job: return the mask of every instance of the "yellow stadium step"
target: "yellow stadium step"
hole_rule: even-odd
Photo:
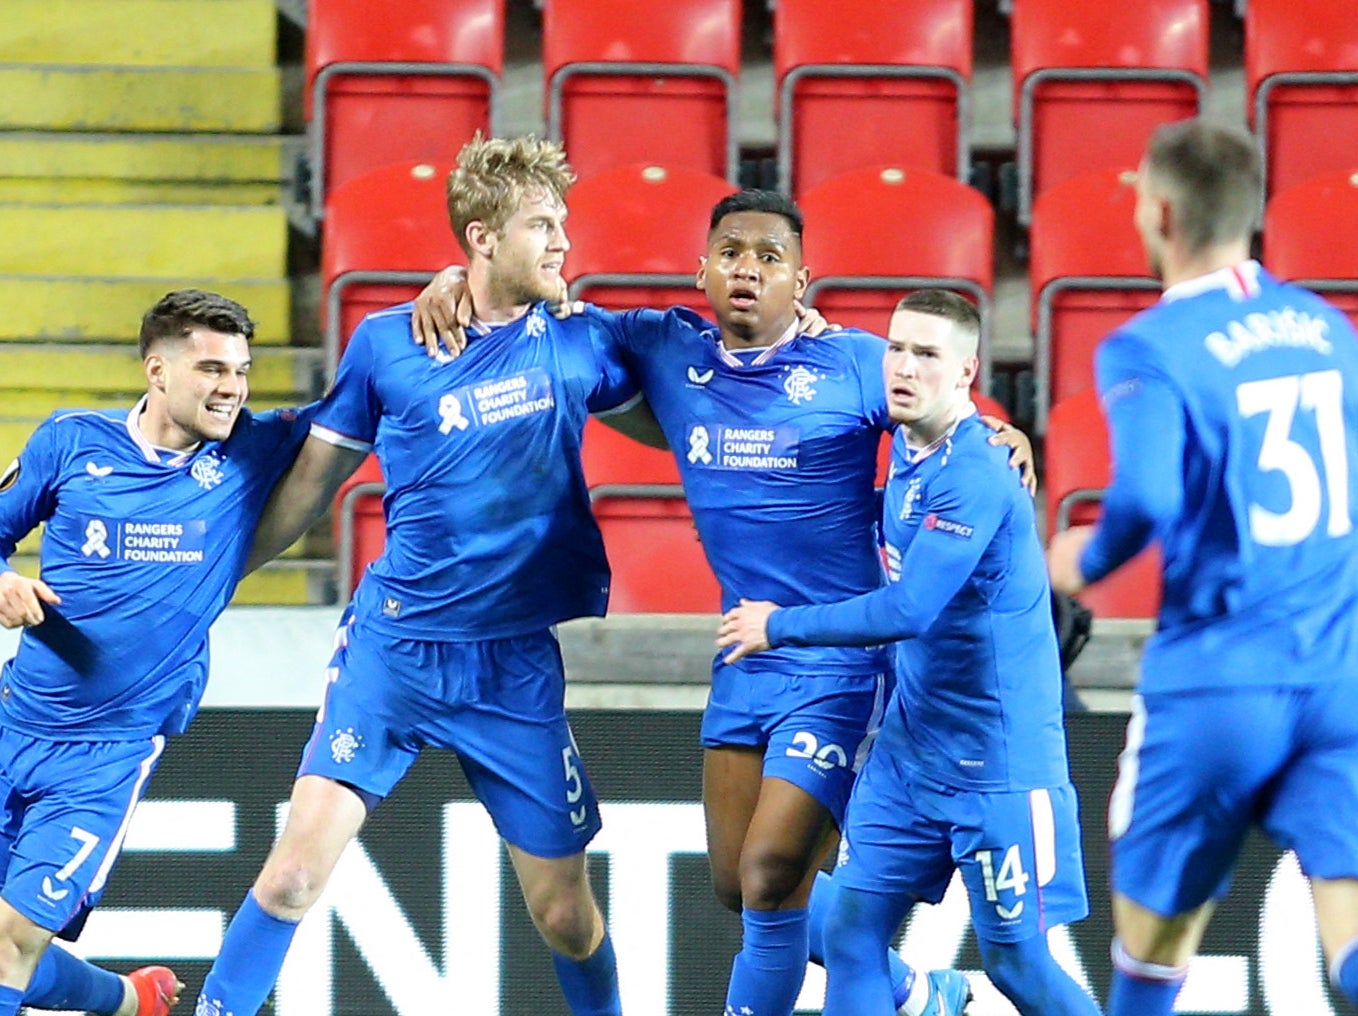
[[[0,275],[28,275],[94,277],[258,279],[280,278],[286,275],[287,217],[282,207],[62,205],[11,205],[0,205]]]
[[[277,133],[280,124],[281,86],[278,68],[207,68],[185,67],[159,68],[0,64],[0,129],[96,131],[213,131],[243,133]]]
[[[36,340],[118,342],[135,343],[142,315],[171,289],[198,288],[218,292],[243,304],[256,322],[256,345],[286,344],[290,334],[290,286],[284,277],[263,280],[99,278],[79,278],[0,275],[0,342]]]
[[[0,388],[0,419],[31,421],[33,426],[54,412],[71,408],[104,409],[129,408],[140,396],[140,390],[121,392],[99,392],[64,390],[16,390]],[[256,412],[297,405],[298,398],[275,395],[255,395],[252,391],[249,406]]]
[[[265,566],[242,580],[232,601],[236,605],[304,605],[322,602],[314,592],[323,585],[323,575],[334,567],[328,562],[283,561]],[[39,574],[39,562],[36,556],[16,556],[9,561],[22,575],[35,576]]]
[[[333,574],[333,562],[301,559],[283,559],[264,566],[241,581],[231,602],[235,605],[286,605],[293,606],[324,603],[319,594],[325,578]]]
[[[281,203],[282,197],[279,183],[244,184],[155,182],[103,180],[24,179],[18,180],[0,178],[0,203],[41,203],[178,204],[264,205]]]
[[[0,35],[0,63],[94,64],[148,66],[178,65],[244,67],[266,67],[274,65],[276,53],[277,13],[274,0],[212,0],[203,3],[181,0],[4,0],[4,31]]]
[[[0,344],[0,384],[9,389],[68,391],[77,386],[84,393],[134,393],[142,391],[145,385],[142,363],[135,346],[32,344]],[[254,349],[250,380],[251,391],[259,396],[304,399],[319,388],[321,365],[321,350],[261,347]],[[4,394],[0,391],[0,416],[4,415]]]
[[[27,181],[58,181],[71,185],[118,181],[130,187],[210,185],[217,186],[276,186],[292,176],[292,163],[303,141],[300,137],[254,136],[247,134],[74,134],[36,130],[14,130],[0,134],[0,186],[10,186]],[[72,198],[60,197],[59,204],[71,204]]]

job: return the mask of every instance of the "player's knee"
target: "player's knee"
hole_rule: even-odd
[[[737,914],[741,912],[743,906],[741,884],[738,871],[713,866],[711,870],[712,887],[715,895],[720,904],[727,909]]]
[[[53,934],[41,928],[14,912],[10,919],[0,924],[0,979],[9,980],[15,976],[32,972]]]
[[[1052,1001],[1061,997],[1063,985],[1056,983],[1064,975],[1049,951],[1044,937],[1038,935],[1019,942],[998,943],[982,940],[978,942],[985,971],[996,988],[1011,1001],[1021,1014],[1034,1014],[1065,1010]]]
[[[882,941],[855,915],[853,907],[846,905],[842,899],[837,898],[826,915],[823,931],[824,962],[827,968],[838,971],[851,972],[871,963],[885,962],[885,952],[889,942]]]
[[[739,881],[740,896],[744,907],[761,910],[779,908],[794,894],[805,880],[807,875],[805,863],[802,859],[790,857],[775,850],[755,848],[745,850],[740,860]]]
[[[271,857],[257,879],[253,891],[259,906],[273,916],[291,920],[300,919],[319,897],[326,884],[326,873],[319,871],[300,857],[284,855]]]
[[[595,944],[596,910],[593,900],[587,891],[581,892],[573,889],[546,895],[529,902],[530,914],[536,928],[552,949],[573,959],[582,960],[589,956]]]

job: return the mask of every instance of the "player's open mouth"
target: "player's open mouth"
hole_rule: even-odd
[[[233,403],[228,405],[209,405],[205,407],[207,412],[213,416],[223,420],[228,420],[233,416],[237,409],[237,405]]]
[[[734,309],[743,310],[750,310],[758,305],[758,296],[753,290],[745,289],[734,289],[729,292],[729,302]]]

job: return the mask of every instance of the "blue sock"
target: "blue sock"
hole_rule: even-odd
[[[731,1013],[755,1012],[760,1016],[791,1016],[804,978],[809,949],[809,923],[807,909],[771,910],[753,910],[746,907],[742,912],[743,933],[742,948],[735,958],[728,987],[726,1012]]]
[[[1027,938],[1012,942],[994,942],[978,936],[978,945],[985,971],[997,989],[1010,1001],[1021,1016],[1100,1016],[1100,1010],[1094,999],[1059,965],[1051,954],[1046,935],[1039,932]]]
[[[1107,1008],[1107,1016],[1170,1016],[1174,1010],[1174,1003],[1187,975],[1187,967],[1176,968],[1137,960],[1127,954],[1120,941],[1115,939],[1112,948],[1114,970]]]
[[[838,886],[834,895],[834,904],[826,919],[824,938],[828,978],[824,1016],[858,1016],[894,1013],[897,1007],[893,995],[887,959],[891,939],[912,904],[903,894],[885,894]]]
[[[205,980],[198,1005],[202,1011],[230,1013],[234,1016],[255,1016],[273,988],[297,927],[297,923],[273,917],[260,908],[251,890],[247,895],[228,927],[218,956]]]
[[[1334,986],[1351,1004],[1358,1005],[1358,938],[1350,941],[1338,951],[1331,966],[1331,980]]]
[[[82,1010],[102,1014],[113,1014],[121,1005],[124,998],[123,981],[118,975],[90,964],[53,943],[43,954],[23,995],[23,1002],[26,1006],[49,1010]]]
[[[618,984],[615,952],[609,935],[606,931],[602,943],[591,956],[582,961],[577,961],[553,951],[552,958],[558,982],[572,1016],[622,1016]]]
[[[16,1016],[23,999],[23,990],[7,986],[0,985],[0,1016]]]
[[[835,887],[832,877],[824,872],[818,872],[814,881],[808,906],[809,924],[809,959],[818,965],[824,966],[824,930],[825,917],[830,908]],[[888,948],[887,953],[894,999],[898,1009],[905,1003],[915,982],[916,970],[904,962],[894,949]]]

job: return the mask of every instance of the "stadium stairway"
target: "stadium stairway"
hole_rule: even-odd
[[[251,383],[255,409],[304,401],[317,393],[321,380],[319,350],[290,346],[291,324],[287,215],[281,197],[294,140],[281,133],[282,87],[277,58],[278,9],[272,0],[4,0],[5,31],[0,34],[0,337],[0,465],[16,455],[32,429],[56,407],[131,405],[145,385],[135,344],[140,315],[168,290],[192,286],[219,291],[245,304],[259,324]],[[320,602],[334,562],[308,559],[295,547],[288,557],[245,580],[235,602],[293,604]],[[21,544],[15,564],[33,574],[36,536]]]

